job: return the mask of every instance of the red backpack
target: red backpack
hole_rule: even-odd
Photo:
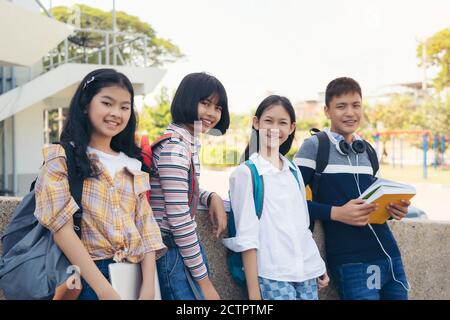
[[[170,139],[175,135],[172,133],[167,133],[157,138],[151,145],[149,142],[148,136],[141,136],[141,146],[142,153],[143,163],[149,168],[151,176],[155,176],[156,172],[152,166],[152,162],[153,150],[156,146],[165,141]],[[199,187],[196,175],[195,168],[193,161],[192,160],[189,172],[189,189],[188,193],[189,195],[189,199],[188,204],[190,208],[191,216],[195,215],[196,210],[198,202]],[[150,190],[147,193],[147,198],[150,204]]]

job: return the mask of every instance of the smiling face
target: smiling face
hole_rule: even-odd
[[[269,107],[264,111],[259,119],[256,117],[253,118],[253,127],[257,130],[259,130],[259,136],[260,150],[278,150],[280,145],[281,145],[285,142],[295,129],[295,122],[292,122],[289,114],[283,106],[277,104]]]
[[[346,138],[351,138],[352,134],[358,129],[362,116],[362,99],[358,92],[350,92],[339,96],[335,96],[330,100],[329,106],[325,106],[324,110],[327,117],[331,122],[331,126],[330,130],[340,134]]]
[[[219,101],[219,97],[216,93],[207,98],[202,100],[198,103],[198,118],[201,123],[201,133],[205,133],[217,125],[221,118],[222,110],[222,106],[218,105]]]
[[[132,110],[131,95],[126,89],[118,86],[113,86],[111,87],[104,87],[93,97],[87,108],[87,112],[92,128],[91,140],[96,139],[107,139],[111,140],[115,136],[125,129],[130,118]]]

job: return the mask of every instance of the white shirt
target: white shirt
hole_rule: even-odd
[[[280,170],[255,152],[250,158],[255,165],[259,174],[263,176],[264,188],[264,195],[263,210],[259,221],[256,215],[250,170],[245,164],[241,164],[230,176],[230,192],[231,204],[234,214],[236,229],[236,237],[223,239],[224,246],[236,252],[240,252],[252,249],[257,249],[257,258],[258,276],[265,278],[280,281],[300,282],[318,277],[325,273],[326,268],[309,228],[309,217],[305,194],[304,184],[300,170],[282,155],[283,168]],[[300,182],[300,189],[293,174],[289,167],[297,171]]]
[[[99,150],[88,146],[87,149],[87,153],[94,153],[98,156],[99,160],[105,168],[110,176],[114,179],[116,173],[125,167],[126,167],[134,171],[140,171],[142,167],[142,163],[139,160],[132,158],[121,152],[117,155],[112,155]]]

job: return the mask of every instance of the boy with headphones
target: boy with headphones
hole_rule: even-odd
[[[407,300],[409,287],[397,244],[387,224],[368,225],[369,216],[376,208],[376,204],[367,204],[358,197],[375,181],[374,156],[375,152],[369,143],[360,138],[356,133],[363,115],[361,87],[354,79],[342,77],[332,81],[327,85],[324,111],[331,123],[331,127],[305,140],[295,157],[294,161],[300,168],[305,184],[310,186],[313,191],[313,200],[308,202],[311,221],[321,220],[324,228],[327,263],[341,299],[372,299]],[[316,163],[319,147],[319,140],[326,140],[329,145],[325,167],[316,171]],[[406,216],[409,201],[402,201],[402,205],[390,204],[387,209],[392,218],[399,220]]]

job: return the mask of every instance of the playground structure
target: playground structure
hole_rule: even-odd
[[[391,130],[389,131],[380,131],[373,134],[373,136],[375,143],[375,148],[381,161],[383,155],[387,153],[386,149],[385,147],[381,153],[380,140],[381,137],[385,136],[390,138],[390,162],[393,167],[397,165],[403,167],[405,161],[404,152],[405,137],[416,139],[416,143],[421,141],[422,153],[422,161],[421,161],[423,173],[423,178],[427,180],[428,172],[427,172],[429,163],[433,162],[434,170],[439,167],[444,168],[448,162],[445,157],[446,145],[450,140],[450,137],[442,134],[433,134],[428,130]],[[428,152],[432,145],[433,154],[433,158],[429,159]],[[397,140],[399,143],[400,151],[399,157],[397,157]]]

